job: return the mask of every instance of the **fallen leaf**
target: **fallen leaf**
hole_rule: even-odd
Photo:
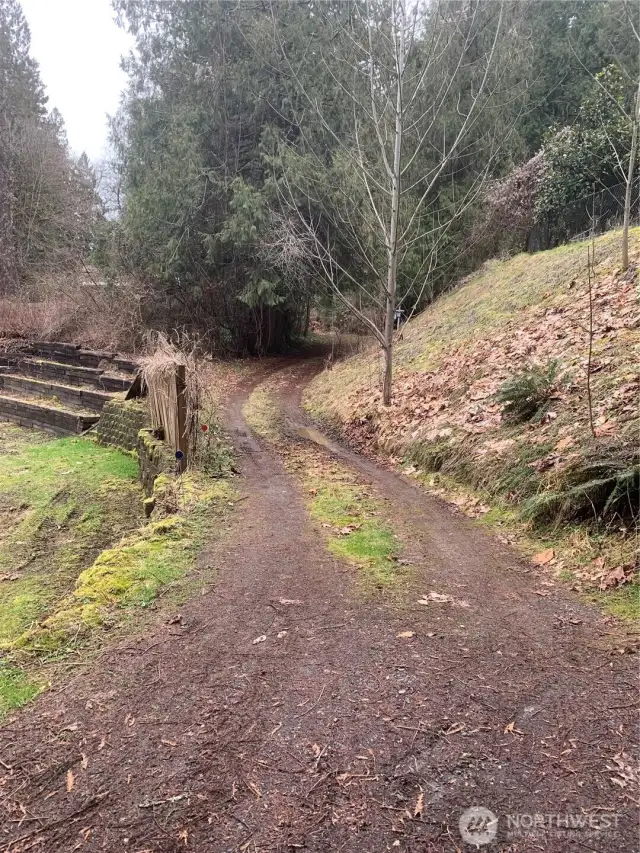
[[[277,638],[280,639],[284,638],[287,634],[288,633],[287,630],[282,630],[277,634]]]
[[[417,603],[423,605],[428,605],[431,603],[445,603],[466,608],[470,606],[466,601],[453,598],[452,596],[431,591],[427,596],[423,596]]]
[[[532,561],[535,564],[540,565],[544,565],[548,563],[555,558],[555,553],[554,549],[550,548],[542,551],[533,556]]]
[[[262,798],[262,794],[260,790],[256,784],[248,780],[247,783],[248,786],[258,799]]]
[[[105,736],[102,736],[102,737],[99,744],[97,748],[97,751],[101,751],[104,747],[106,744],[106,740]]]
[[[86,770],[88,766],[88,758],[86,754],[82,753],[81,756],[81,766],[83,770]]]
[[[75,778],[73,773],[71,769],[68,769],[66,776],[66,789],[68,793],[73,789],[75,782]]]
[[[602,580],[599,586],[599,590],[605,590],[610,587],[613,587],[624,584],[627,580],[623,566],[618,566],[610,571]]]
[[[252,641],[252,644],[258,644],[266,641],[267,638],[266,635],[260,635]]]
[[[281,598],[278,600],[281,605],[289,606],[294,605],[302,605],[304,601],[297,599],[293,599]]]
[[[410,638],[416,635],[414,631],[404,631],[397,634],[397,638]]]
[[[510,722],[504,729],[504,734],[509,733],[521,735],[524,735],[524,732],[516,728],[515,727],[515,721]]]
[[[616,768],[607,763],[606,768],[616,773],[617,777],[610,777],[611,782],[621,787],[626,787],[630,783],[636,788],[640,782],[640,769],[632,766],[631,759],[627,753],[620,751],[611,759],[616,766]]]
[[[424,810],[424,793],[421,791],[417,799],[416,804],[414,808],[413,815],[414,818],[422,815]]]
[[[434,592],[430,592],[428,595],[420,599],[418,603],[423,604],[428,604],[432,602],[439,603],[453,603],[454,600],[452,596],[446,594],[442,594]]]
[[[161,743],[167,746],[171,747],[175,747],[178,745],[176,741],[174,741],[166,739],[161,739]]]

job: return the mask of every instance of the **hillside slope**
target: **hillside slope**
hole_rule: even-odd
[[[640,337],[640,311],[637,300],[637,269],[640,258],[640,228],[632,232],[630,270],[623,274],[618,267],[620,233],[615,231],[596,240],[590,302],[586,243],[576,243],[545,252],[491,262],[405,327],[396,346],[394,398],[391,408],[382,406],[379,380],[382,362],[375,347],[344,361],[317,377],[307,389],[304,404],[314,416],[337,425],[352,442],[394,458],[450,499],[460,484],[473,493],[453,500],[471,514],[507,527],[510,521],[553,544],[563,541],[568,559],[549,558],[559,569],[570,564],[574,579],[606,589],[628,584],[635,576],[631,532],[638,511],[638,408]],[[590,418],[587,379],[591,322],[593,331],[590,378],[592,414]]]

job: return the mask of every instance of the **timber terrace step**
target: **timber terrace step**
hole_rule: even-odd
[[[13,372],[27,375],[44,381],[48,380],[61,384],[78,386],[88,385],[98,390],[113,392],[127,391],[135,378],[131,375],[115,375],[107,373],[99,368],[88,367],[17,355],[3,357],[2,364]]]
[[[138,364],[134,361],[109,351],[81,349],[80,345],[56,342],[33,342],[20,351],[40,359],[54,362],[87,367],[105,370],[112,370],[135,375],[139,369]]]
[[[66,408],[88,412],[101,412],[106,402],[114,398],[114,394],[87,388],[67,385],[30,378],[16,373],[9,372],[7,368],[0,367],[0,393],[6,393],[24,398],[29,397],[50,399],[55,398],[61,402]]]
[[[139,367],[135,361],[111,352],[82,349],[79,345],[60,342],[13,342],[10,348],[0,354],[0,418],[13,421],[23,426],[35,427],[60,435],[81,434],[98,422],[104,406],[110,400],[137,396],[140,392]]]
[[[69,410],[27,401],[3,393],[0,397],[0,419],[9,420],[22,426],[36,428],[59,435],[82,434],[95,425],[99,419],[99,414],[94,412],[90,413]]]

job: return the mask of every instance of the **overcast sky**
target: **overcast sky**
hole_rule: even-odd
[[[120,55],[128,53],[133,43],[130,36],[116,26],[109,0],[19,0],[30,27],[32,39],[32,56],[39,62],[41,74],[49,99],[48,108],[57,107],[63,115],[71,148],[76,155],[85,150],[91,160],[97,160],[103,152],[108,132],[106,115],[114,113],[118,107],[120,93],[125,85],[126,77],[119,67]]]

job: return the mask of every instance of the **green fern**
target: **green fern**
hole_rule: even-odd
[[[504,383],[498,392],[496,398],[499,403],[503,404],[503,417],[505,421],[512,423],[540,420],[547,411],[551,399],[558,389],[560,381],[560,372],[557,360],[552,360],[545,366],[532,366],[515,375]]]

